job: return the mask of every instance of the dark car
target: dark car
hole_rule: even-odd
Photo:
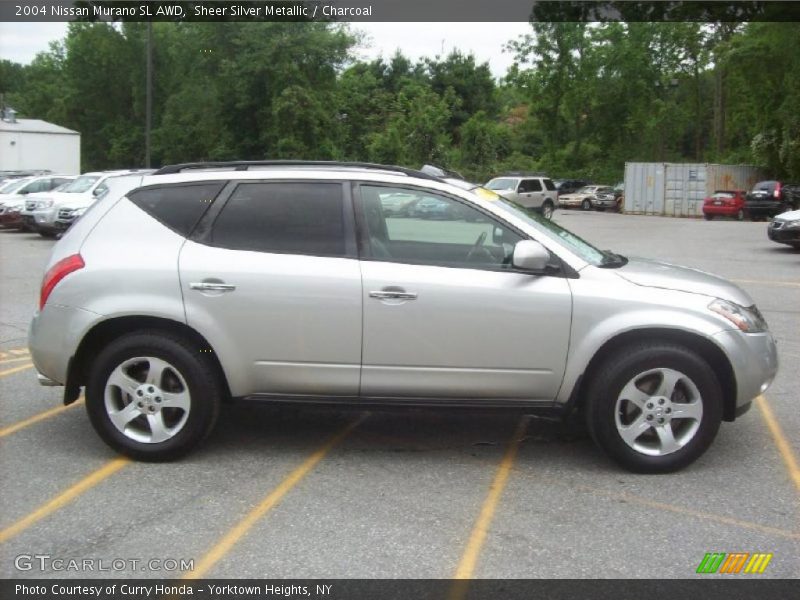
[[[747,214],[754,220],[766,218],[800,207],[800,184],[791,184],[773,180],[757,182],[751,191],[747,194],[744,207]]]
[[[775,242],[792,246],[796,249],[800,249],[800,210],[782,213],[775,217],[768,227],[767,231],[769,239]]]
[[[558,180],[554,181],[558,194],[568,194],[576,192],[585,186],[590,184],[590,181],[578,179],[567,179],[563,180]]]

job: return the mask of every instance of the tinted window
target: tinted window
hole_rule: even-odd
[[[509,268],[514,246],[522,237],[480,211],[456,200],[422,191],[364,185],[361,189],[362,211],[370,257],[380,260],[397,262],[471,268]],[[409,200],[403,212],[394,212],[394,200],[400,197]]]
[[[136,190],[129,194],[128,198],[140,208],[171,229],[184,236],[189,234],[205,211],[224,185],[224,182],[209,182],[200,184],[188,184],[169,186],[147,187]]]
[[[544,181],[545,187],[547,190],[554,191],[556,190],[556,187],[554,183],[549,179],[545,179]]]
[[[342,256],[346,255],[342,185],[337,183],[299,183],[248,183],[239,185],[215,221],[209,240],[213,245],[234,249],[279,253],[305,254],[320,256]]]

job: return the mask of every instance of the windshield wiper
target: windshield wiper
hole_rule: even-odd
[[[602,251],[603,255],[602,261],[600,265],[597,265],[601,268],[617,268],[623,266],[628,263],[628,258],[621,255],[615,253],[609,250]]]

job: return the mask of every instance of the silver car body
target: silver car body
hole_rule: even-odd
[[[96,203],[55,245],[48,267],[79,251],[88,266],[69,275],[56,286],[43,309],[35,314],[30,329],[30,350],[36,367],[46,383],[65,384],[71,359],[88,331],[111,319],[141,315],[183,324],[197,332],[215,351],[233,396],[304,396],[338,398],[384,398],[400,403],[464,404],[486,402],[502,405],[559,407],[567,404],[587,367],[609,341],[629,332],[658,330],[682,333],[721,351],[735,379],[728,403],[742,409],[769,385],[777,372],[777,351],[771,332],[743,333],[708,307],[717,298],[749,308],[754,302],[743,290],[728,281],[699,271],[646,260],[631,260],[627,265],[611,269],[594,266],[560,238],[490,198],[445,183],[382,172],[326,169],[188,173],[127,178],[123,186]],[[419,187],[457,197],[541,243],[572,276],[555,276],[367,260],[279,254],[223,249],[187,240],[144,213],[123,195],[140,184],[229,180],[355,181]],[[391,286],[416,293],[415,301],[377,299],[373,293]],[[226,282],[236,287],[233,293],[197,290],[193,284],[206,281]]]

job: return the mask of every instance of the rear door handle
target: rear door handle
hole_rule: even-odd
[[[392,291],[383,290],[379,291],[372,291],[368,293],[371,298],[382,299],[391,299],[412,300],[416,300],[418,296],[417,293],[401,291]]]
[[[204,291],[216,291],[223,292],[232,291],[236,289],[235,285],[216,282],[194,282],[189,284],[190,289]]]

